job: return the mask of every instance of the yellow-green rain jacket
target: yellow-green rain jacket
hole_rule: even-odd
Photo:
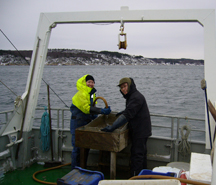
[[[72,97],[72,101],[73,105],[74,105],[80,110],[84,113],[86,114],[90,114],[90,107],[93,103],[96,97],[95,93],[96,91],[96,89],[95,88],[91,88],[86,85],[86,76],[89,74],[87,74],[85,75],[79,79],[78,80],[76,85],[78,92]]]

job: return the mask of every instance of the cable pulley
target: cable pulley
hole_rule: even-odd
[[[120,31],[118,39],[119,42],[118,47],[119,45],[119,49],[126,49],[127,47],[127,42],[126,33],[124,33],[124,24],[122,20],[121,21],[120,29],[121,33]]]

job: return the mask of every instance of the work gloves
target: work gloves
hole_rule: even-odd
[[[103,114],[107,115],[111,113],[111,110],[109,105],[108,108],[99,108],[92,106],[90,108],[90,114]]]
[[[101,130],[101,131],[108,132],[112,132],[116,129],[122,126],[123,125],[128,122],[126,118],[122,113],[114,122],[113,125],[109,125],[106,127],[102,129]]]
[[[102,109],[101,107],[101,114],[105,114],[106,115],[110,114],[111,110],[109,105],[108,108],[104,108]]]

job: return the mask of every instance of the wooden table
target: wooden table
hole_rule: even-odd
[[[117,153],[115,152],[110,152],[110,179],[116,179],[116,159]],[[86,153],[86,149],[84,148],[80,148],[80,167],[85,169],[86,167],[86,157],[87,159]]]

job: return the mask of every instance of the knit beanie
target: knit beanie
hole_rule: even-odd
[[[88,75],[86,77],[86,82],[89,80],[93,80],[95,82],[94,78],[92,77],[94,76]]]

